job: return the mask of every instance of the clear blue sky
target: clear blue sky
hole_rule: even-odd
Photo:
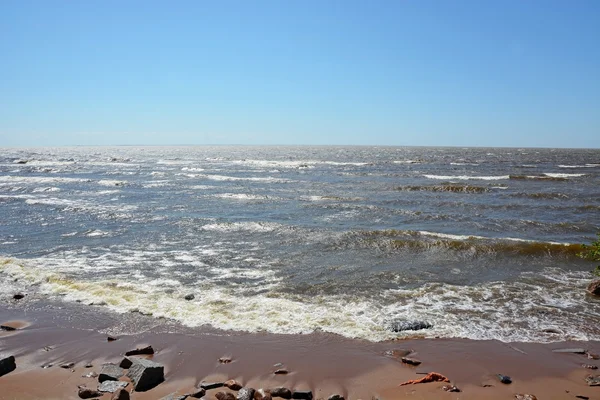
[[[321,144],[600,147],[600,0],[473,0],[339,1],[335,0],[213,1],[49,1],[4,0],[0,2],[0,146],[147,144]]]

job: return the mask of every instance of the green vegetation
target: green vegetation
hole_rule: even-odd
[[[600,233],[597,233],[597,239],[589,245],[582,245],[583,249],[578,255],[580,257],[587,260],[594,261],[600,261]],[[600,265],[592,271],[594,275],[600,276]]]

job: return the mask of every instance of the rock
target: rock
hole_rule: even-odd
[[[67,363],[65,363],[60,365],[60,368],[67,369],[72,369],[75,365],[75,363],[71,362]]]
[[[588,285],[587,290],[590,294],[597,296],[600,296],[600,280],[595,280]]]
[[[182,395],[175,392],[161,398],[160,400],[185,400],[188,396],[187,394],[183,395]]]
[[[441,388],[445,391],[450,392],[461,392],[461,390],[457,387],[453,385],[445,385]]]
[[[582,364],[582,366],[583,368],[595,370],[599,368],[595,365],[587,364]]]
[[[589,386],[600,386],[600,375],[592,376],[594,375],[590,375],[585,378],[586,382]]]
[[[17,164],[25,164],[29,161],[27,160],[15,160],[14,163]]]
[[[159,384],[164,381],[164,366],[153,361],[141,358],[142,359],[135,359],[132,364],[127,374],[127,375],[131,380],[134,386],[134,391],[146,391],[155,387]]]
[[[600,359],[600,356],[597,354],[589,353],[588,351],[587,356],[587,358],[590,359],[596,360]]]
[[[17,293],[13,295],[13,299],[18,300],[23,299],[25,296],[25,294],[21,293]]]
[[[92,371],[84,375],[82,375],[82,377],[87,378],[97,378],[98,376],[98,374],[96,372]]]
[[[85,386],[81,386],[79,387],[78,396],[82,399],[89,399],[93,398],[100,397],[104,394],[100,392],[99,391],[87,388]]]
[[[311,400],[313,399],[313,396],[312,391],[294,391],[292,394],[292,398],[294,399]]]
[[[207,390],[209,390],[222,387],[223,386],[223,382],[202,382],[200,385],[201,388]]]
[[[202,388],[195,388],[192,392],[188,393],[189,398],[190,397],[197,398],[201,398],[206,394],[206,390]]]
[[[542,332],[546,333],[555,334],[561,334],[563,333],[559,330],[555,328],[547,328],[542,330]]]
[[[408,364],[410,365],[417,366],[421,364],[421,361],[415,359],[404,357],[401,358],[402,363]]]
[[[51,363],[47,363],[49,364],[45,364],[40,367],[44,369],[50,368],[54,365]]]
[[[92,368],[93,366],[93,364],[91,363],[86,363],[84,367],[87,368]]]
[[[15,328],[10,326],[4,325],[0,325],[0,330],[7,331],[14,331],[17,329]]]
[[[290,389],[283,387],[276,387],[278,388],[271,389],[270,392],[273,398],[274,397],[278,397],[286,399],[291,399],[292,397],[292,393]]]
[[[195,299],[195,295],[193,294],[186,294],[188,295],[184,296],[184,299],[190,301],[194,299]]]
[[[108,342],[110,342],[118,340],[118,338],[112,336],[108,336],[107,339]]]
[[[512,381],[510,377],[505,375],[499,374],[497,374],[498,379],[499,377],[500,382],[504,384],[508,384],[512,383]]]
[[[217,400],[234,400],[236,399],[234,395],[232,394],[233,393],[220,391],[221,392],[216,393],[216,395],[215,396]]]
[[[110,363],[106,363],[108,364],[103,364],[101,371],[98,378],[99,382],[110,381],[116,381],[123,376],[124,370],[117,365]]]
[[[394,332],[410,331],[414,331],[431,328],[433,325],[427,322],[421,321],[414,321],[396,320],[391,322],[390,326],[390,330]]]
[[[113,393],[120,389],[124,389],[130,383],[123,381],[106,380],[101,383],[98,387],[98,391],[102,392],[106,392]]]
[[[12,356],[5,357],[1,355],[0,356],[0,376],[6,375],[7,374],[15,370],[16,368],[16,364],[15,357],[11,355]]]
[[[226,364],[231,363],[232,359],[228,357],[221,357],[220,359],[219,357],[219,362],[223,364]]]
[[[133,362],[128,357],[124,357],[122,361],[120,362],[119,367],[125,369],[129,369],[131,366]]]
[[[134,349],[136,350],[131,350],[125,353],[126,356],[137,355],[150,355],[154,354],[154,349],[150,346],[145,346],[147,347],[139,348]]]
[[[274,374],[279,375],[285,375],[289,373],[289,371],[288,370],[284,368],[281,368],[276,370],[275,369]]]
[[[558,353],[567,353],[582,354],[586,354],[587,352],[585,349],[581,348],[565,348],[563,349],[556,349],[552,350],[553,352]]]
[[[589,397],[588,396],[578,395],[574,397],[576,397],[576,398],[585,400],[589,400]]]
[[[237,400],[253,400],[255,391],[253,388],[248,388],[244,387],[239,390],[237,396]]]
[[[518,400],[537,400],[537,398],[535,395],[527,394],[516,394],[515,397]]]
[[[255,392],[254,396],[254,400],[272,400],[272,396],[270,392],[261,388],[257,391]]]
[[[228,388],[236,391],[240,390],[243,386],[236,381],[232,379],[232,380],[225,381],[223,385]]]
[[[342,396],[338,394],[334,394],[330,396],[329,396],[327,400],[345,400],[344,396]]]
[[[111,398],[111,400],[130,400],[130,395],[128,391],[124,389],[118,389],[113,395]]]

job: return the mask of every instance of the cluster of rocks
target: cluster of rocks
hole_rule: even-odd
[[[197,392],[184,395],[173,393],[160,400],[182,400],[188,397],[194,397],[199,398],[204,396],[208,390],[226,388],[237,392],[236,396],[232,392],[219,391],[214,395],[219,400],[271,400],[275,397],[282,398],[287,400],[291,399],[300,400],[313,400],[313,395],[312,391],[293,390],[283,387],[278,387],[270,389],[256,389],[244,386],[235,380],[228,380],[224,382],[202,382],[197,389]],[[327,400],[345,400],[344,397],[338,394],[333,394]]]

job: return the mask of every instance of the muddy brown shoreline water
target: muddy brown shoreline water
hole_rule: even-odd
[[[583,368],[582,364],[600,365],[600,361],[588,359],[585,355],[553,352],[554,349],[580,347],[592,353],[600,352],[600,342],[567,342],[547,344],[525,343],[508,343],[459,339],[413,339],[374,343],[322,333],[299,335],[255,334],[220,331],[205,327],[189,328],[139,315],[114,315],[92,308],[74,313],[75,307],[31,303],[24,307],[12,305],[0,311],[0,324],[13,324],[18,330],[0,332],[0,352],[15,355],[18,369],[0,378],[0,399],[77,399],[77,385],[85,384],[94,389],[98,380],[81,377],[91,369],[83,367],[88,363],[94,364],[92,370],[98,372],[103,362],[119,362],[126,351],[149,344],[157,351],[152,359],[165,365],[165,382],[148,392],[132,393],[133,399],[157,399],[175,391],[187,392],[202,381],[221,381],[235,379],[245,386],[257,389],[283,386],[297,390],[312,390],[315,399],[328,397],[336,393],[351,399],[392,398],[431,399],[512,398],[519,393],[535,394],[538,399],[575,399],[577,395],[600,399],[600,387],[589,387],[585,382],[585,376],[596,371]],[[446,376],[463,392],[450,394],[442,390],[443,382],[398,386],[402,382],[423,377],[425,373],[435,371]],[[422,363],[416,367],[404,364],[397,358],[389,355],[390,350],[407,351]],[[495,376],[499,373],[511,376],[513,383],[505,386]],[[289,371],[286,376],[272,373],[281,365]],[[58,365],[70,362],[76,363],[73,369],[62,369]],[[213,399],[218,390],[210,390],[204,398]],[[230,357],[232,362],[225,364],[219,362],[220,357]],[[118,337],[117,341],[107,342],[108,335]],[[44,369],[40,366],[50,364],[54,366]]]

